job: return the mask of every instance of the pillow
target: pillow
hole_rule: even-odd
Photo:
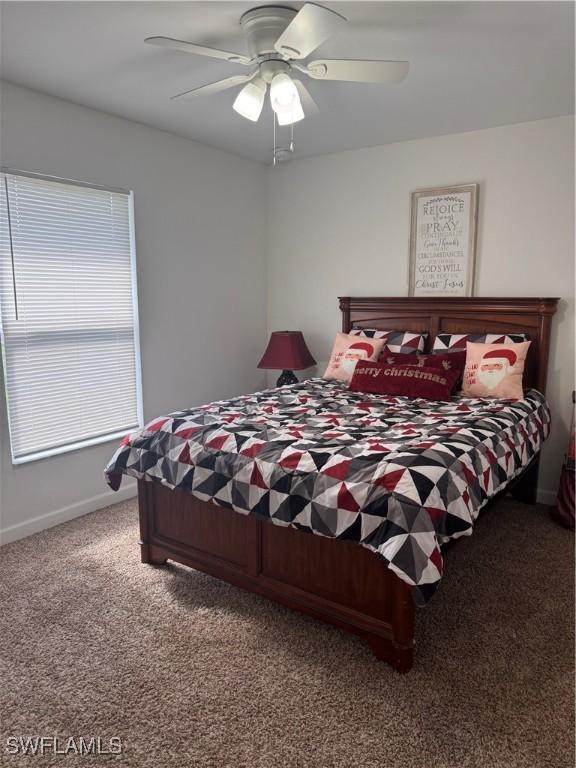
[[[365,328],[353,328],[350,332],[351,335],[364,336],[371,338],[383,339],[387,351],[396,353],[415,354],[424,350],[425,343],[428,333],[415,333],[406,331],[384,330]]]
[[[337,333],[328,366],[324,374],[325,379],[334,379],[349,382],[358,360],[364,359],[377,360],[385,342],[381,339],[364,338],[360,339],[357,336]]]
[[[455,370],[445,371],[438,368],[427,366],[400,366],[377,362],[361,361],[356,367],[349,386],[351,391],[381,394],[397,395],[434,400],[449,400],[453,389],[459,377],[459,373]]]
[[[422,367],[424,366],[440,368],[446,370],[458,369],[462,372],[464,369],[466,358],[466,351],[456,350],[450,353],[420,354],[388,353],[385,348],[381,353],[379,362],[394,365],[409,365]]]
[[[454,383],[453,392],[461,385],[466,359],[466,353],[462,351],[457,351],[447,354],[400,354],[386,353],[385,348],[379,357],[379,362],[394,365],[425,367],[432,367],[438,369],[447,371],[451,370],[456,371],[458,375]]]
[[[460,334],[440,333],[436,335],[433,346],[433,352],[448,353],[459,351],[462,352],[466,350],[466,345],[468,341],[476,343],[496,343],[500,344],[521,343],[528,340],[527,334],[496,334],[492,333],[476,334]]]
[[[487,397],[507,399],[523,399],[522,380],[526,357],[531,341],[526,341],[521,343],[489,344],[467,342],[467,352],[463,383],[463,395],[478,397]]]

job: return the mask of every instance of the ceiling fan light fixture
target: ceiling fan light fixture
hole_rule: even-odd
[[[286,73],[282,72],[273,77],[270,86],[270,99],[272,108],[276,114],[279,125],[290,125],[303,119],[305,115],[301,105],[299,93],[295,83]]]
[[[235,99],[233,106],[234,110],[243,117],[254,122],[258,121],[263,108],[266,92],[266,85],[263,80],[257,79],[244,86]]]
[[[270,86],[270,99],[272,107],[275,112],[284,111],[291,108],[295,102],[299,103],[299,95],[295,84],[291,78],[286,73],[282,72],[273,76]]]
[[[276,117],[279,125],[281,126],[290,125],[300,121],[300,120],[304,119],[305,115],[299,100],[290,107],[291,108],[276,111]]]

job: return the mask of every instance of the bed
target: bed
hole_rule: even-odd
[[[539,450],[549,431],[549,410],[544,399],[551,321],[558,300],[533,298],[344,298],[339,299],[343,333],[355,328],[397,329],[428,333],[427,349],[438,333],[526,333],[532,341],[525,370],[526,397],[515,404],[456,398],[443,404],[349,393],[344,384],[318,379],[183,411],[149,422],[144,431],[125,440],[106,469],[108,483],[116,489],[124,473],[138,478],[141,561],[157,565],[174,560],[321,619],[366,639],[376,656],[404,673],[414,662],[414,606],[428,601],[439,584],[443,568],[442,545],[471,532],[480,509],[506,489],[523,501],[536,501]]]

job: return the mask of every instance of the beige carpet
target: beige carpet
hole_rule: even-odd
[[[288,768],[529,768],[573,766],[573,554],[571,534],[552,523],[543,510],[504,500],[485,514],[472,538],[460,541],[447,555],[447,577],[429,607],[418,613],[417,635],[420,645],[413,671],[402,677],[374,659],[361,641],[181,566],[156,568],[139,563],[136,504],[129,501],[0,549],[0,764],[8,766],[113,765],[133,767]],[[121,737],[122,756],[78,757],[9,757],[5,751],[6,737],[24,735]]]

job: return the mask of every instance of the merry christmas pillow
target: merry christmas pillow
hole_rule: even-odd
[[[342,381],[349,382],[355,369],[356,363],[360,360],[377,360],[384,345],[383,339],[361,337],[342,333],[337,333],[330,360],[324,375],[324,379],[336,379]]]
[[[469,396],[508,399],[523,399],[523,390],[522,381],[526,357],[531,341],[521,343],[513,344],[497,344],[467,343],[466,363],[463,381],[463,394]]]
[[[392,365],[387,363],[362,361],[356,367],[349,386],[350,391],[389,395],[400,395],[412,398],[421,398],[440,401],[449,401],[455,384],[460,375],[457,370],[443,370],[437,367],[423,366]]]
[[[457,376],[454,383],[453,392],[460,388],[466,360],[466,351],[456,351],[446,354],[399,354],[387,353],[386,347],[379,357],[379,362],[391,365],[395,365],[419,367],[431,367],[446,371],[457,371]]]

